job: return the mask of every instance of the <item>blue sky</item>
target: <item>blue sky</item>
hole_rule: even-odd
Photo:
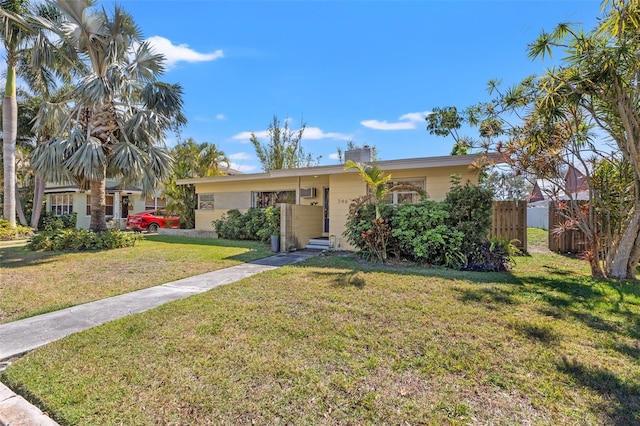
[[[376,146],[381,160],[450,154],[453,140],[427,134],[424,115],[434,107],[454,105],[462,108],[487,99],[486,84],[489,79],[502,79],[508,86],[531,74],[543,72],[545,64],[527,59],[526,48],[543,29],[550,30],[560,21],[580,22],[587,29],[592,29],[600,12],[600,1],[354,1],[233,1],[119,0],[119,4],[132,14],[143,33],[168,60],[169,68],[162,80],[183,85],[186,115],[189,121],[180,138],[214,143],[230,157],[234,166],[246,172],[257,172],[261,169],[249,139],[249,133],[264,134],[275,113],[295,130],[303,120],[308,124],[303,141],[305,151],[321,157],[321,165],[337,164],[336,147],[345,147],[348,140]],[[110,0],[99,2],[108,8],[116,4]],[[170,135],[167,144],[175,144],[176,138]]]

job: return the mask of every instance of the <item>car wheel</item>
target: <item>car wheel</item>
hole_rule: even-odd
[[[156,223],[152,223],[148,225],[147,230],[150,233],[157,233],[159,228],[158,224]]]

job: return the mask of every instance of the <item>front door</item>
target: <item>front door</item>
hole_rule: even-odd
[[[127,196],[122,196],[121,205],[121,213],[120,217],[124,219],[126,219],[129,213],[129,197]]]
[[[323,232],[325,233],[329,233],[329,188],[325,186],[324,190],[324,194],[323,215],[324,219]]]

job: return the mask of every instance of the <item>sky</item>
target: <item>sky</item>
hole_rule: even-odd
[[[500,78],[505,86],[516,84],[529,74],[542,74],[549,63],[529,60],[526,50],[543,29],[550,32],[558,22],[575,22],[587,30],[593,28],[600,13],[600,1],[505,1],[418,1],[308,1],[118,0],[118,4],[128,11],[152,45],[167,57],[167,70],[160,80],[183,85],[184,107],[188,122],[179,135],[168,135],[167,144],[172,147],[179,139],[193,138],[198,142],[213,143],[231,159],[232,167],[248,173],[262,171],[249,138],[252,131],[266,143],[266,130],[275,114],[295,129],[306,123],[303,141],[304,151],[320,158],[320,165],[338,164],[337,147],[344,149],[348,141],[375,146],[380,160],[448,155],[454,142],[450,138],[429,135],[424,117],[435,107],[455,106],[460,109],[490,99],[486,89],[488,80]],[[112,0],[99,0],[108,11],[117,3]]]

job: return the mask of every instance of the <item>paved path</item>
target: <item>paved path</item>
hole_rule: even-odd
[[[319,253],[318,251],[298,251],[300,252],[285,253],[188,278],[149,288],[29,318],[0,325],[0,361],[9,359],[77,332],[129,315],[142,312],[169,302],[201,293],[222,285],[234,282],[259,273],[302,261]],[[0,383],[0,426],[33,425],[56,425],[48,417],[4,386]]]

